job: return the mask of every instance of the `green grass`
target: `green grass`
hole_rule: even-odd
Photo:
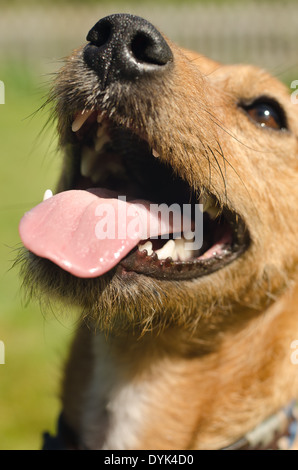
[[[24,213],[41,200],[45,189],[54,187],[59,167],[59,159],[54,158],[56,144],[53,129],[38,135],[46,120],[46,115],[42,113],[34,114],[43,102],[43,96],[46,90],[40,88],[39,72],[22,64],[0,64],[0,78],[5,84],[5,104],[0,106],[0,145],[1,163],[0,186],[0,313],[0,339],[5,343],[5,364],[0,366],[0,449],[40,449],[42,430],[53,429],[55,419],[59,409],[58,395],[59,391],[60,371],[65,353],[65,346],[71,335],[71,323],[61,317],[60,321],[52,317],[44,317],[37,304],[32,303],[25,305],[22,299],[18,267],[12,268],[16,253],[16,249],[21,245],[18,233],[18,223]]]

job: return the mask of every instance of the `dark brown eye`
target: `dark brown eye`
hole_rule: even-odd
[[[248,105],[243,105],[243,108],[253,121],[254,121],[262,127],[267,128],[278,130],[287,129],[286,120],[284,112],[281,107],[278,103],[272,100],[266,100],[266,98],[261,98]]]

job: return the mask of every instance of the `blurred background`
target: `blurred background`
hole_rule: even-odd
[[[166,1],[156,0],[106,1],[96,0],[60,1],[0,0],[0,80],[5,84],[5,104],[0,104],[0,154],[1,158],[0,193],[0,338],[5,348],[5,364],[0,364],[0,449],[40,449],[43,430],[54,431],[56,418],[59,411],[59,388],[62,366],[77,317],[58,312],[43,314],[37,301],[28,303],[22,294],[18,270],[13,264],[20,241],[18,234],[18,223],[23,214],[41,200],[45,189],[55,187],[60,161],[56,154],[56,138],[54,129],[50,124],[42,131],[47,122],[47,110],[37,111],[45,100],[53,74],[61,65],[61,60],[74,48],[84,43],[87,32],[98,19],[109,14],[125,12],[143,16],[169,37],[183,46],[194,49],[224,63],[234,62],[251,63],[264,67],[288,85],[298,77],[298,0],[210,0]]]

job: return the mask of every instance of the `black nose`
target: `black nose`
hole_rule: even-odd
[[[84,50],[84,61],[90,68],[96,72],[101,81],[104,86],[117,81],[132,80],[141,76],[159,73],[163,72],[173,60],[173,55],[171,50],[166,41],[153,25],[141,18],[136,16],[125,14],[116,14],[104,18],[97,22],[94,27],[90,30],[87,36],[89,43]]]

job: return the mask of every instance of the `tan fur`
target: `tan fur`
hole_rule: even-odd
[[[186,358],[176,354],[171,331],[159,338],[131,341],[126,338],[113,340],[100,339],[103,343],[99,357],[86,357],[94,337],[93,333],[84,328],[80,331],[81,345],[77,343],[72,353],[64,390],[63,403],[68,422],[81,434],[83,441],[96,447],[94,437],[88,442],[88,431],[83,433],[82,424],[85,413],[89,413],[89,428],[98,430],[96,437],[101,436],[102,426],[108,435],[108,424],[102,409],[107,408],[119,380],[132,385],[135,389],[135,398],[126,414],[133,417],[136,408],[141,407],[141,419],[136,418],[133,446],[128,442],[112,442],[109,448],[116,449],[126,448],[141,449],[218,449],[233,442],[297,395],[297,365],[291,363],[291,343],[297,330],[295,315],[298,295],[292,297],[288,295],[238,333],[226,334],[217,352],[201,357]],[[87,368],[89,375],[98,360],[103,362],[103,377],[108,374],[113,379],[102,402],[89,409],[90,392],[89,382],[84,380]],[[97,395],[103,397],[100,392],[102,385],[99,380]],[[108,358],[113,357],[113,368]],[[170,343],[172,352],[168,353]],[[79,415],[82,421],[77,422]]]
[[[35,260],[29,262],[30,279],[38,279],[41,287],[47,294],[52,288],[58,296],[82,307],[83,321],[73,345],[65,373],[62,396],[64,416],[86,447],[117,449],[217,449],[234,442],[271,414],[298,395],[298,366],[291,362],[291,342],[298,338],[297,238],[298,222],[298,107],[292,104],[286,87],[264,71],[248,65],[224,66],[191,52],[182,50],[169,42],[175,59],[173,72],[166,78],[145,84],[152,105],[150,109],[142,98],[142,90],[136,91],[135,98],[139,105],[137,113],[126,96],[120,112],[113,117],[120,124],[135,123],[135,130],[142,129],[152,147],[194,188],[204,187],[215,194],[222,205],[226,203],[243,217],[251,235],[251,245],[244,254],[223,269],[204,277],[187,281],[163,281],[136,275],[121,280],[116,276],[98,289],[96,282],[75,281],[49,274],[49,267]],[[75,109],[75,100],[70,98],[71,88],[77,84],[78,94],[91,94],[89,78],[81,74],[80,49],[74,52],[59,75],[53,96],[57,103],[58,125],[62,148],[65,143],[66,125]],[[248,100],[263,95],[276,97],[285,110],[290,130],[285,132],[260,128],[238,106],[239,100]],[[68,159],[67,155],[58,190],[68,189],[67,177]],[[65,104],[67,95],[71,104]]]

